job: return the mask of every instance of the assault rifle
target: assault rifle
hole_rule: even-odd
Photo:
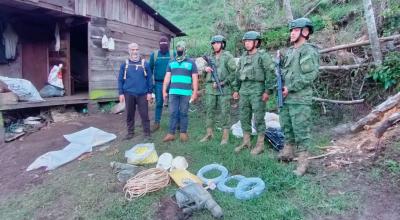
[[[280,110],[283,106],[283,101],[284,103],[283,96],[283,85],[281,72],[280,63],[281,62],[280,57],[280,52],[278,49],[275,62],[275,72],[277,79],[277,88],[278,98],[277,103]]]
[[[221,83],[218,77],[217,70],[217,68],[215,64],[208,56],[204,55],[203,58],[212,69],[212,73],[211,71],[212,77],[214,81],[217,85],[219,91],[222,96],[224,94],[223,91]]]

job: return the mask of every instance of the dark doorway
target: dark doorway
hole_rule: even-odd
[[[71,27],[70,32],[70,44],[71,54],[70,58],[71,68],[71,86],[72,94],[81,93],[87,93],[89,88],[88,83],[88,24],[87,23]]]

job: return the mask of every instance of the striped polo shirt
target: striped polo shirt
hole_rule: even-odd
[[[170,87],[169,94],[178,95],[191,96],[192,94],[192,74],[197,74],[197,68],[195,63],[190,59],[187,58],[181,62],[179,62],[175,60],[170,62],[168,65],[166,72],[171,72],[171,82]]]

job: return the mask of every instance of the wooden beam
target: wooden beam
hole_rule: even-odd
[[[368,40],[364,41],[358,42],[355,43],[352,43],[341,45],[336,46],[329,48],[319,50],[319,51],[321,54],[344,49],[355,47],[363,46],[371,44],[370,43],[370,41]],[[387,37],[384,37],[379,39],[381,43],[382,42],[391,41],[400,39],[400,34],[391,36]]]
[[[367,67],[374,66],[376,65],[373,63],[364,63],[360,64],[345,65],[333,66],[321,66],[320,65],[319,70],[329,70],[333,71],[338,70],[348,70],[355,69],[363,67]]]
[[[356,100],[348,100],[350,101],[339,100],[323,99],[321,98],[313,97],[312,100],[322,102],[326,102],[338,104],[344,104],[348,105],[355,104],[363,103],[364,101],[364,99]]]

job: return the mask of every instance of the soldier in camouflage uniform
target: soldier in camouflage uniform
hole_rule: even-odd
[[[222,139],[220,144],[223,145],[227,144],[229,139],[229,129],[231,125],[230,108],[230,101],[232,92],[231,87],[231,82],[233,80],[236,69],[236,64],[233,55],[229,52],[224,50],[226,43],[225,38],[221,35],[212,36],[211,43],[213,51],[213,55],[209,57],[210,61],[214,63],[217,69],[215,71],[209,66],[205,68],[205,88],[206,110],[207,119],[206,120],[206,135],[199,142],[203,142],[207,141],[213,138],[213,128],[215,120],[215,111],[219,105],[220,106],[221,112],[220,119],[223,129]],[[212,76],[212,70],[217,74],[222,88],[223,94],[219,91],[216,83]]]
[[[307,149],[311,145],[310,128],[312,108],[311,110],[313,90],[312,85],[318,74],[319,64],[319,54],[318,49],[314,45],[307,43],[309,37],[313,32],[313,26],[310,20],[306,18],[300,18],[290,22],[289,27],[291,32],[290,36],[290,40],[293,46],[289,48],[282,61],[282,71],[284,83],[283,94],[285,98],[285,102],[280,114],[281,125],[283,126],[285,137],[285,146],[278,156],[280,160],[289,161],[294,158],[293,147],[296,146],[298,151],[298,166],[294,173],[300,177],[305,173],[309,163]]]
[[[246,147],[251,148],[250,138],[252,113],[254,113],[256,128],[258,135],[256,146],[251,152],[252,155],[256,155],[264,151],[264,143],[265,123],[264,119],[265,111],[265,102],[269,99],[269,95],[275,84],[274,64],[270,55],[264,51],[258,49],[261,43],[261,38],[260,33],[254,31],[250,31],[245,33],[242,39],[246,52],[240,57],[239,66],[236,73],[235,81],[233,85],[233,99],[239,99],[240,115],[240,119],[243,131],[244,131],[243,142],[242,144],[235,148],[235,152],[239,152]]]

